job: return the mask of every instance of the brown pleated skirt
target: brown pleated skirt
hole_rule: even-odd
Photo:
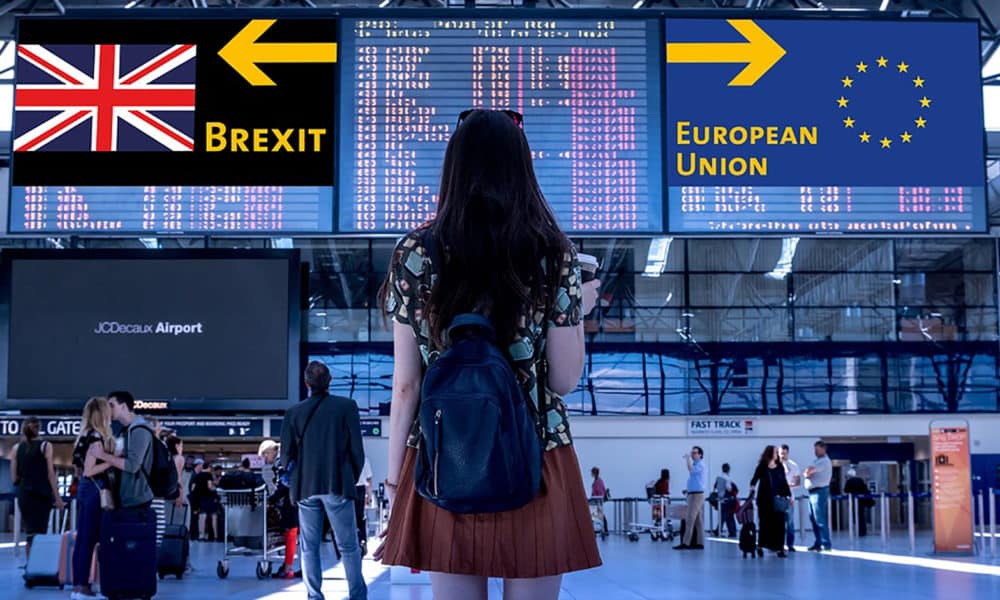
[[[602,564],[596,541],[588,504],[575,450],[570,445],[546,452],[543,464],[543,490],[531,503],[519,509],[498,513],[474,514],[455,514],[440,508],[421,497],[415,490],[414,481],[416,450],[408,447],[401,474],[385,542],[384,564],[404,566],[424,571],[514,579],[544,577],[597,567]]]

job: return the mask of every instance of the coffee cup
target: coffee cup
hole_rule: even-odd
[[[597,270],[599,269],[600,264],[598,258],[588,254],[578,253],[577,256],[581,269],[582,282],[585,283],[595,279]]]

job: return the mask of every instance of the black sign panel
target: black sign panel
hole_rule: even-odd
[[[79,435],[82,421],[80,417],[41,417],[40,422],[40,435],[45,438],[74,438]],[[16,437],[22,435],[22,429],[27,417],[16,416],[0,418],[0,437]]]
[[[234,417],[229,418],[199,419],[195,420],[181,419],[160,419],[160,423],[163,428],[172,430],[182,438],[259,438],[263,436],[263,419],[253,419]]]
[[[335,120],[336,21],[332,19],[149,19],[135,20],[27,19],[20,21],[17,55],[10,232],[116,233],[251,232],[330,232],[333,226]]]
[[[382,432],[382,423],[381,419],[375,418],[362,418],[360,421],[362,437],[383,437]],[[270,426],[271,436],[275,438],[280,437],[283,419],[271,419]]]
[[[382,423],[381,419],[374,418],[376,419],[361,419],[361,432],[364,437],[382,437]]]

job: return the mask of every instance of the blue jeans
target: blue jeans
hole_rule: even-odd
[[[789,510],[785,514],[786,545],[790,547],[794,546],[795,540],[795,521],[794,517],[796,506],[796,502],[793,496],[793,500],[791,501]]]
[[[80,479],[77,495],[79,513],[77,523],[77,531],[72,560],[73,569],[72,576],[74,586],[89,587],[89,582],[94,548],[99,540],[101,513],[99,487],[89,478],[84,477]]]
[[[813,529],[816,540],[814,545],[829,548],[832,546],[829,525],[828,502],[830,497],[830,491],[828,487],[824,487],[815,491],[811,491],[809,495],[810,507],[810,516]]]
[[[337,495],[327,494],[311,496],[298,502],[299,525],[301,548],[301,562],[309,600],[323,600],[322,586],[323,572],[320,560],[320,550],[324,528],[324,514],[329,518],[337,546],[341,555],[349,588],[349,600],[367,600],[367,589],[362,573],[362,560],[356,522],[354,500]]]

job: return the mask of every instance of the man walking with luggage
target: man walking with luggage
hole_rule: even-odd
[[[298,503],[299,528],[301,540],[302,564],[309,600],[323,600],[320,554],[325,514],[331,523],[336,543],[343,560],[351,600],[367,600],[367,589],[362,573],[362,558],[358,540],[354,501],[358,493],[355,485],[361,473],[365,461],[357,404],[350,399],[329,395],[330,373],[325,364],[313,360],[305,370],[305,382],[310,391],[310,398],[285,412],[281,439],[282,457],[290,470],[290,492],[292,501]]]
[[[832,478],[832,463],[827,455],[825,442],[817,441],[814,446],[816,458],[812,465],[806,468],[803,474],[806,479],[806,487],[809,493],[810,509],[810,515],[815,537],[815,542],[808,550],[813,551],[830,550],[832,546],[829,525],[828,503],[830,496],[829,486]]]
[[[689,472],[689,476],[686,488],[687,508],[685,520],[685,533],[682,543],[674,548],[679,550],[694,549],[704,549],[704,531],[703,508],[704,505],[707,475],[703,462],[703,452],[700,446],[694,446],[690,454],[684,454]]]

